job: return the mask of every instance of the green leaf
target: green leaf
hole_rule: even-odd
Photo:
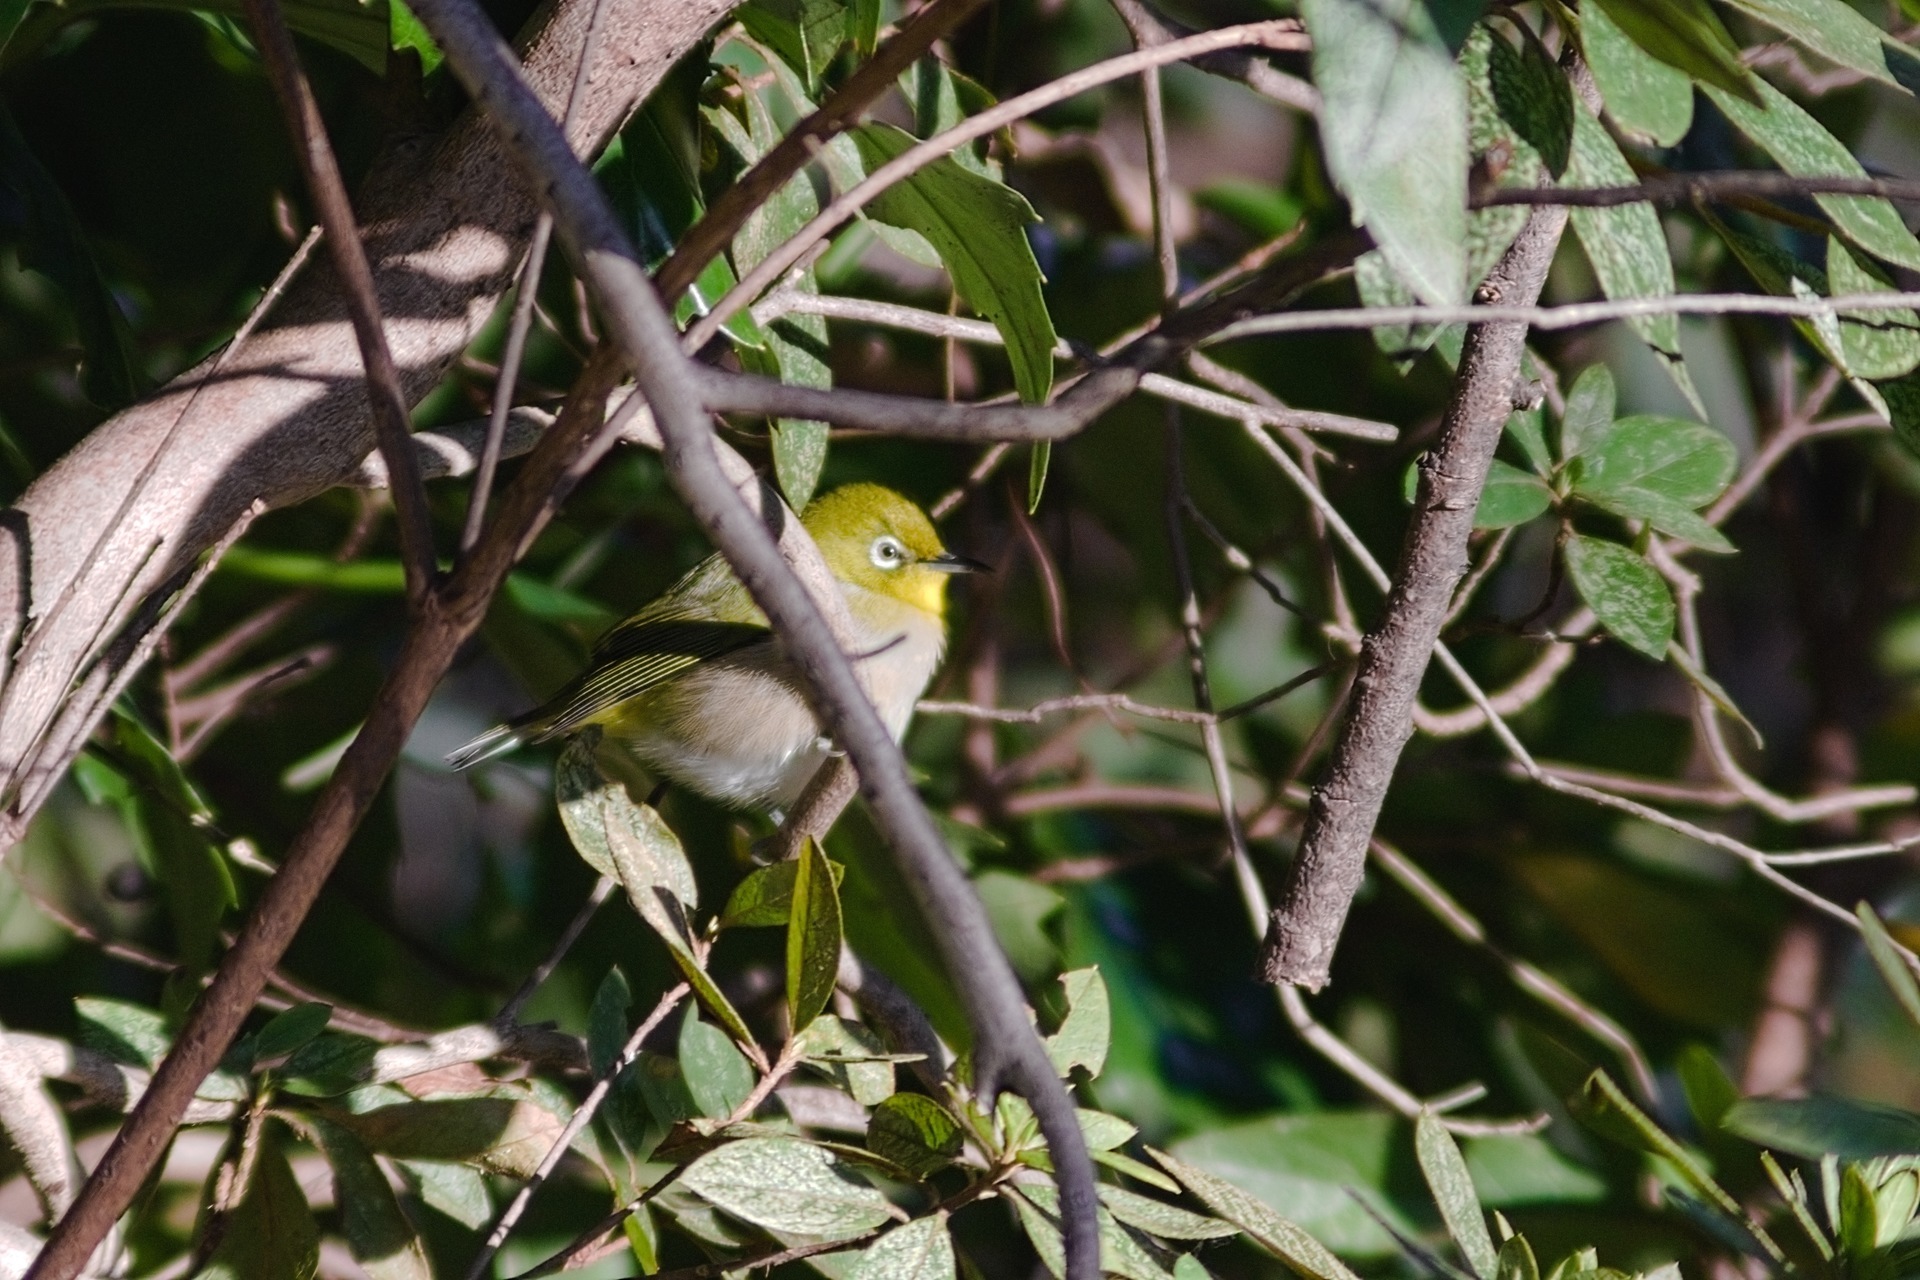
[[[1660,532],[1682,540],[1703,551],[1729,555],[1738,549],[1726,537],[1687,506],[1660,492],[1630,485],[1615,489],[1579,490],[1580,497],[1596,506],[1628,519],[1644,521]]]
[[[772,450],[776,477],[789,504],[797,510],[804,508],[813,495],[825,467],[829,442],[829,425],[823,421],[782,418],[776,421],[771,428]],[[783,380],[793,385],[829,386],[831,382],[823,383],[802,382],[790,374],[783,372]],[[794,350],[792,344],[781,343],[781,350]]]
[[[1887,407],[1888,415],[1895,437],[1910,454],[1920,456],[1920,376],[1911,375],[1906,378],[1890,381],[1879,385],[1878,389]]]
[[[1121,1118],[1097,1111],[1082,1108],[1077,1110],[1077,1117],[1085,1140],[1090,1151],[1099,1152],[1109,1151],[1130,1141],[1138,1132],[1137,1127]]]
[[[628,1014],[632,999],[630,986],[618,965],[611,968],[597,989],[589,1012],[587,1041],[589,1068],[596,1079],[603,1078],[609,1073],[624,1048],[629,1033]]]
[[[1519,51],[1495,31],[1489,50],[1489,85],[1499,113],[1509,126],[1537,152],[1552,177],[1557,179],[1565,172],[1570,158],[1575,120],[1572,86],[1566,74],[1558,68],[1530,28],[1522,28],[1526,37]]]
[[[1188,1190],[1222,1218],[1243,1230],[1254,1242],[1275,1255],[1306,1280],[1358,1280],[1352,1271],[1319,1241],[1260,1201],[1226,1180],[1188,1164],[1167,1153],[1150,1149],[1154,1158]]]
[[[1746,1218],[1738,1202],[1714,1180],[1698,1157],[1671,1137],[1633,1103],[1604,1070],[1592,1073],[1576,1101],[1576,1115],[1590,1127],[1609,1139],[1664,1159],[1689,1188],[1736,1223],[1746,1225]]]
[[[1524,1237],[1516,1234],[1510,1238],[1502,1245],[1497,1259],[1496,1280],[1540,1280],[1539,1268],[1531,1247]]]
[[[1607,114],[1625,133],[1656,147],[1671,147],[1687,134],[1693,114],[1693,87],[1687,74],[1651,56],[1628,38],[1601,5],[1582,6],[1579,14],[1581,47],[1604,102]]]
[[[193,1276],[193,1280],[311,1280],[318,1267],[319,1233],[305,1195],[271,1130],[262,1132],[252,1165],[253,1173],[243,1198],[226,1218],[214,1250]]]
[[[1683,674],[1703,693],[1718,710],[1744,727],[1752,739],[1757,750],[1764,747],[1764,741],[1760,732],[1721,685],[1684,650],[1677,644],[1669,644],[1668,657]]]
[[[1239,1234],[1239,1228],[1229,1223],[1192,1212],[1110,1184],[1103,1184],[1098,1188],[1101,1201],[1117,1220],[1151,1235],[1165,1239],[1192,1240],[1219,1239]]]
[[[677,1049],[681,1071],[694,1103],[702,1116],[720,1120],[731,1117],[750,1095],[755,1085],[754,1069],[726,1033],[699,1018],[697,1009],[690,1006],[681,1025]]]
[[[787,925],[793,913],[793,888],[800,864],[796,858],[755,869],[737,885],[729,898],[720,920],[721,927],[770,927]],[[843,884],[846,870],[843,865],[829,859],[828,863],[836,890]]]
[[[1037,512],[1043,494],[1052,455],[1053,442],[1048,439],[1033,442],[1029,449],[1028,492],[1027,511],[1030,516]]]
[[[1559,455],[1562,462],[1568,462],[1602,441],[1611,430],[1615,415],[1616,392],[1612,374],[1606,365],[1592,365],[1581,372],[1568,392],[1559,435]]]
[[[799,1037],[805,1061],[825,1071],[862,1106],[874,1106],[891,1096],[895,1088],[894,1064],[898,1061],[917,1060],[916,1055],[890,1055],[876,1035],[864,1027],[844,1022],[833,1015],[823,1014],[814,1019]]]
[[[798,856],[798,869],[793,882],[791,914],[786,949],[787,1000],[791,1027],[797,1032],[803,1030],[819,1014],[833,994],[837,976],[842,938],[841,908],[832,870],[815,839],[807,838]]]
[[[0,104],[0,190],[11,194],[9,240],[18,245],[19,265],[46,277],[63,295],[82,350],[81,386],[87,397],[103,409],[115,409],[138,396],[142,380],[128,324],[90,248],[85,233],[60,188],[28,146],[9,110]],[[0,26],[0,38],[11,34],[11,25]]]
[[[873,1109],[866,1137],[867,1149],[924,1179],[949,1166],[962,1150],[963,1132],[950,1114],[934,1100],[921,1094],[897,1093],[885,1099]]]
[[[1546,441],[1544,411],[1537,407],[1533,409],[1517,411],[1509,416],[1504,428],[1505,434],[1518,445],[1530,467],[1540,476],[1547,477],[1553,472],[1552,457]]]
[[[1013,1200],[1021,1222],[1043,1263],[1056,1278],[1064,1276],[1064,1249],[1059,1228],[1059,1199],[1056,1187],[1050,1184],[1034,1183],[1017,1186]],[[1120,1226],[1109,1212],[1102,1208],[1097,1213],[1100,1243],[1100,1269],[1104,1274],[1121,1276],[1127,1280],[1171,1280],[1169,1273]]]
[[[331,1018],[333,1007],[327,1003],[311,1002],[296,1005],[275,1015],[252,1038],[252,1055],[256,1062],[292,1055],[323,1033]]]
[[[1676,281],[1665,233],[1653,205],[1640,202],[1612,207],[1574,208],[1568,217],[1604,293],[1611,299],[1658,298],[1673,296]],[[1632,186],[1640,180],[1600,122],[1582,105],[1575,107],[1571,163],[1567,166],[1566,185],[1574,187]],[[1654,349],[1681,390],[1705,416],[1683,362],[1677,314],[1628,317],[1628,326]]]
[[[821,75],[849,37],[849,16],[842,0],[751,0],[737,9],[734,14],[748,33],[778,54],[791,68],[804,76],[811,92],[817,87]]]
[[[1842,1171],[1840,1185],[1840,1213],[1837,1228],[1838,1239],[1845,1253],[1857,1260],[1863,1260],[1871,1256],[1877,1248],[1879,1232],[1877,1209],[1872,1189],[1859,1165],[1850,1163]]]
[[[952,1280],[956,1275],[956,1258],[944,1211],[893,1228],[860,1253],[859,1259],[847,1274],[847,1280]]]
[[[1771,26],[1820,55],[1840,65],[1890,84],[1906,84],[1890,69],[1888,38],[1855,8],[1841,0],[1728,0],[1734,7]]]
[[[1060,980],[1068,1010],[1057,1031],[1044,1039],[1048,1055],[1057,1072],[1065,1078],[1076,1067],[1084,1067],[1090,1076],[1097,1077],[1104,1067],[1109,1047],[1111,1022],[1108,992],[1096,966],[1063,974]]]
[[[1183,1254],[1176,1259],[1172,1274],[1174,1280],[1211,1280],[1211,1275],[1195,1256],[1190,1254]]]
[[[1004,185],[972,172],[950,157],[942,157],[887,189],[870,203],[866,212],[876,220],[917,231],[937,249],[960,295],[974,311],[994,323],[1004,341],[1017,389],[1024,402],[1044,403],[1053,383],[1053,348],[1058,339],[1041,290],[1044,281],[1024,228],[1039,219],[1023,196]],[[915,139],[903,130],[876,121],[851,132],[864,163],[871,172],[917,144]]]
[[[1467,119],[1465,86],[1428,5],[1420,0],[1303,0],[1300,10],[1313,41],[1313,79],[1322,93],[1321,138],[1330,174],[1349,201],[1354,221],[1371,232],[1386,258],[1422,300],[1437,306],[1464,303],[1467,289]]]
[[[1728,437],[1703,424],[1649,415],[1635,415],[1617,420],[1609,432],[1582,451],[1573,490],[1580,495],[1632,488],[1645,489],[1692,509],[1709,503],[1725,489],[1737,466],[1737,452]]]
[[[432,1280],[433,1270],[419,1234],[400,1206],[385,1175],[363,1144],[345,1129],[315,1116],[302,1120],[331,1166],[342,1228],[354,1258],[373,1280]]]
[[[1900,1005],[1916,1025],[1920,1025],[1920,986],[1903,953],[1871,906],[1863,901],[1857,905],[1855,913],[1870,958]]]
[[[396,1164],[416,1188],[423,1203],[470,1230],[477,1230],[488,1225],[492,1218],[492,1205],[484,1174],[463,1164],[430,1160],[395,1160]]]
[[[413,49],[419,59],[422,77],[435,72],[444,61],[444,55],[425,27],[402,0],[388,0],[389,45],[394,51]]]
[[[1583,1165],[1572,1162],[1542,1136],[1530,1134],[1503,1134],[1465,1140],[1465,1162],[1483,1208],[1499,1204],[1508,1206],[1596,1204],[1606,1199],[1610,1191],[1605,1180]]]
[[[1675,607],[1670,591],[1656,570],[1643,558],[1617,543],[1575,534],[1565,549],[1567,568],[1575,588],[1606,629],[1619,640],[1656,661],[1664,658],[1675,624]]]
[[[1803,177],[1864,177],[1869,176],[1849,149],[1806,111],[1765,81],[1753,80],[1762,98],[1757,106],[1715,89],[1708,90],[1717,106],[1788,173]],[[1909,268],[1920,268],[1920,244],[1888,201],[1871,197],[1820,195],[1813,199],[1855,244],[1878,257]]]
[[[1829,1153],[1842,1159],[1866,1159],[1878,1156],[1920,1154],[1920,1115],[1899,1108],[1827,1096],[1798,1099],[1745,1099],[1734,1104],[1727,1112],[1722,1125],[1730,1132],[1769,1148],[1816,1161]]]
[[[379,1045],[365,1037],[329,1032],[324,1032],[293,1054],[281,1070],[281,1089],[300,1096],[323,1097],[346,1093],[370,1079]]]
[[[1699,1044],[1689,1044],[1682,1051],[1677,1062],[1678,1073],[1690,1108],[1701,1130],[1710,1134],[1718,1129],[1729,1108],[1740,1099],[1739,1091],[1711,1051]]]
[[[1838,319],[1839,345],[1844,357],[1843,371],[1853,376],[1877,381],[1901,377],[1920,366],[1920,318],[1912,309],[1872,311],[1841,311]],[[1896,288],[1881,269],[1836,238],[1828,237],[1826,263],[1829,296],[1896,292]]]
[[[1470,1268],[1484,1280],[1494,1280],[1498,1268],[1497,1256],[1470,1173],[1457,1145],[1438,1117],[1423,1111],[1415,1125],[1416,1154],[1424,1177],[1449,1232]]]
[[[1756,80],[1740,60],[1740,49],[1705,0],[1595,0],[1627,37],[1652,56],[1683,71],[1703,85],[1751,100]]]
[[[1494,458],[1475,514],[1474,527],[1480,529],[1498,529],[1525,523],[1546,511],[1552,504],[1553,492],[1539,477]]]
[[[726,1143],[691,1162],[680,1177],[680,1185],[728,1213],[767,1230],[826,1239],[844,1239],[872,1229],[893,1217],[889,1201],[878,1191],[858,1179],[839,1158],[823,1148],[801,1140],[784,1138],[746,1138]]]
[[[171,1035],[161,1014],[143,1006],[104,997],[78,997],[74,1002],[78,1023],[79,1044],[105,1054],[116,1061],[155,1070],[171,1046]]]

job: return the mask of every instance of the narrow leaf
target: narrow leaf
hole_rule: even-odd
[[[1814,1160],[1829,1156],[1858,1161],[1879,1156],[1920,1154],[1920,1115],[1898,1108],[1828,1096],[1797,1099],[1745,1099],[1733,1105],[1725,1115],[1724,1128],[1768,1148]]]
[[[1239,1228],[1216,1218],[1207,1217],[1110,1184],[1102,1184],[1099,1189],[1100,1200],[1117,1220],[1151,1235],[1165,1239],[1191,1240],[1220,1239],[1239,1234]]]
[[[1449,1232],[1469,1266],[1483,1280],[1496,1280],[1498,1257],[1481,1210],[1477,1190],[1458,1147],[1438,1117],[1423,1111],[1415,1126],[1416,1151],[1421,1170]]]
[[[1844,358],[1843,371],[1852,376],[1876,381],[1901,377],[1920,366],[1920,318],[1912,309],[1842,312],[1838,316],[1839,342]],[[1896,292],[1896,287],[1879,268],[1837,238],[1828,237],[1826,262],[1828,291],[1831,296]]]
[[[786,955],[787,1000],[791,1025],[796,1032],[804,1030],[832,996],[837,975],[842,937],[842,924],[840,902],[831,869],[817,842],[810,838],[804,841],[794,882]]]
[[[1594,0],[1629,38],[1651,55],[1683,71],[1700,83],[1745,98],[1753,98],[1755,78],[1740,60],[1740,49],[1705,0]]]
[[[1888,38],[1854,7],[1843,0],[1728,0],[1734,7],[1775,28],[1814,52],[1838,64],[1890,84],[1904,83],[1890,68]]]
[[[1188,1190],[1222,1218],[1242,1229],[1250,1238],[1276,1256],[1306,1280],[1358,1280],[1352,1271],[1324,1246],[1262,1202],[1227,1181],[1158,1150],[1150,1149],[1152,1156]]]
[[[373,1280],[432,1280],[433,1270],[419,1233],[400,1207],[385,1174],[362,1143],[344,1128],[317,1117],[303,1121],[332,1168],[342,1228],[354,1258]]]
[[[1693,87],[1686,73],[1651,56],[1629,39],[1601,5],[1582,6],[1579,14],[1581,47],[1602,96],[1607,114],[1623,131],[1656,147],[1671,147],[1686,135],[1693,115]]]
[[[1856,915],[1870,958],[1900,1005],[1916,1025],[1920,1025],[1920,986],[1904,954],[1871,906],[1863,900],[1856,908]]]

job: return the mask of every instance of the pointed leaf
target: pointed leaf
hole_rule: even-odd
[[[380,1167],[364,1146],[350,1132],[325,1120],[314,1118],[304,1121],[334,1172],[335,1200],[341,1212],[341,1226],[355,1259],[373,1280],[432,1280],[433,1270],[417,1230],[404,1213]]]
[[[1576,590],[1611,634],[1634,649],[1657,661],[1664,658],[1675,624],[1675,608],[1671,593],[1657,571],[1643,558],[1617,543],[1575,534],[1566,547],[1567,568]]]
[[[1150,1148],[1152,1156],[1188,1190],[1222,1218],[1240,1228],[1258,1244],[1275,1255],[1306,1280],[1357,1280],[1353,1272],[1324,1246],[1262,1202],[1223,1179],[1185,1163],[1166,1153]]]
[[[1524,523],[1540,515],[1552,505],[1553,492],[1539,477],[1497,459],[1492,460],[1485,487],[1475,514],[1474,527],[1480,529],[1500,529]]]
[[[1313,40],[1313,73],[1323,98],[1320,123],[1328,167],[1351,206],[1355,222],[1369,229],[1389,260],[1422,300],[1438,306],[1464,303],[1467,286],[1467,128],[1464,84],[1428,5],[1420,0],[1304,0],[1300,10]]]
[[[822,1014],[814,1019],[799,1038],[806,1062],[825,1071],[862,1106],[874,1106],[893,1095],[895,1087],[894,1063],[905,1055],[888,1054],[878,1037],[864,1027],[844,1022],[833,1015]]]
[[[847,1274],[847,1280],[952,1280],[956,1275],[956,1258],[944,1211],[891,1229],[862,1252],[858,1261]]]
[[[1239,1228],[1229,1223],[1192,1212],[1110,1184],[1103,1184],[1098,1188],[1101,1201],[1117,1220],[1151,1235],[1165,1239],[1189,1240],[1220,1239],[1240,1234]]]
[[[729,1214],[768,1230],[827,1239],[843,1239],[870,1230],[893,1217],[890,1204],[880,1192],[857,1178],[839,1158],[817,1145],[791,1138],[749,1138],[728,1142],[690,1163],[678,1183]]]
[[[487,1225],[492,1219],[492,1205],[485,1178],[480,1172],[463,1164],[429,1160],[395,1160],[396,1164],[418,1190],[422,1202],[470,1230],[477,1230]]]
[[[1415,1125],[1416,1151],[1421,1170],[1449,1232],[1469,1266],[1483,1280],[1494,1280],[1499,1263],[1470,1173],[1457,1145],[1437,1116],[1423,1111]]]
[[[1566,170],[1571,152],[1575,112],[1571,83],[1528,28],[1521,48],[1517,50],[1496,31],[1489,49],[1489,84],[1501,117],[1538,153],[1551,176],[1558,179]]]
[[[1063,974],[1060,979],[1069,1009],[1058,1030],[1045,1040],[1048,1055],[1056,1070],[1064,1077],[1075,1067],[1084,1067],[1091,1076],[1097,1077],[1105,1064],[1110,1038],[1110,1016],[1108,992],[1096,966]]]
[[[1879,1156],[1920,1154],[1920,1115],[1898,1108],[1828,1096],[1797,1099],[1744,1099],[1731,1106],[1722,1123],[1727,1130],[1769,1148],[1813,1160],[1829,1156],[1859,1161]]]
[[[253,1176],[241,1201],[227,1217],[217,1244],[203,1266],[194,1273],[193,1280],[312,1280],[318,1265],[319,1233],[308,1202],[275,1137],[264,1132],[253,1163]]]
[[[1515,1235],[1505,1241],[1500,1250],[1497,1261],[1496,1280],[1541,1280],[1538,1265],[1530,1245],[1523,1236]]]
[[[1757,106],[1716,89],[1708,89],[1715,102],[1741,130],[1767,151],[1785,172],[1798,176],[1867,177],[1867,173],[1849,149],[1805,110],[1763,80],[1754,79],[1762,101]],[[1889,202],[1878,198],[1822,195],[1813,198],[1855,244],[1878,257],[1903,266],[1920,269],[1920,244]]]
[[[1844,0],[1728,0],[1734,7],[1775,28],[1814,52],[1838,64],[1887,83],[1913,88],[1890,69],[1888,39],[1875,25]]]
[[[1578,495],[1635,487],[1651,491],[1692,508],[1699,507],[1721,494],[1737,467],[1737,452],[1728,437],[1703,424],[1649,415],[1636,415],[1617,420],[1602,441],[1583,450],[1573,489]]]
[[[1559,438],[1559,456],[1564,463],[1597,446],[1611,430],[1615,415],[1616,391],[1611,371],[1604,365],[1593,365],[1582,371],[1567,394]]]
[[[1653,57],[1628,38],[1600,4],[1580,8],[1580,43],[1609,116],[1624,132],[1657,147],[1671,147],[1687,134],[1693,115],[1693,87],[1687,74]]]
[[[1576,1114],[1583,1122],[1610,1139],[1663,1158],[1695,1193],[1738,1223],[1746,1223],[1745,1215],[1737,1201],[1715,1181],[1695,1155],[1672,1138],[1625,1095],[1604,1071],[1594,1071],[1577,1100]]]
[[[949,1166],[962,1149],[964,1135],[955,1119],[936,1101],[921,1094],[896,1093],[873,1108],[865,1142],[869,1150],[923,1179]]]
[[[291,1055],[315,1039],[328,1025],[334,1008],[330,1004],[309,1002],[292,1006],[271,1018],[252,1039],[253,1056],[257,1062]]]
[[[1844,357],[1843,370],[1851,376],[1878,381],[1901,377],[1920,366],[1920,318],[1912,309],[1839,312],[1839,344]],[[1826,266],[1829,295],[1838,296],[1896,292],[1896,288],[1880,269],[1837,238],[1828,237]]]
[[[869,204],[867,212],[875,219],[921,233],[937,248],[958,292],[971,308],[994,324],[1004,341],[1019,395],[1028,403],[1044,403],[1053,382],[1053,350],[1057,337],[1042,292],[1043,278],[1024,229],[1038,217],[1024,198],[1007,186],[972,172],[948,156],[928,165],[889,188]],[[851,133],[870,172],[917,144],[912,135],[890,125],[870,122]]]
[[[1755,78],[1740,61],[1740,50],[1705,0],[1596,0],[1625,34],[1647,53],[1681,70],[1704,85],[1744,97],[1752,97]]]
[[[1863,901],[1856,908],[1855,912],[1870,958],[1900,1005],[1916,1025],[1920,1025],[1920,986],[1904,954],[1871,906]]]
[[[1544,414],[1540,407],[1518,411],[1509,416],[1504,428],[1506,435],[1515,441],[1523,453],[1528,464],[1539,476],[1546,477],[1552,474],[1552,457],[1546,441]]]
[[[793,885],[791,915],[787,940],[786,961],[787,998],[790,1023],[796,1032],[802,1031],[819,1014],[833,994],[838,971],[842,936],[841,910],[833,873],[817,842],[810,838],[804,840]]]
[[[1681,540],[1703,551],[1729,555],[1737,549],[1726,537],[1687,506],[1663,493],[1638,486],[1629,485],[1618,489],[1579,490],[1579,496],[1594,505],[1628,519],[1644,521],[1657,531]]]

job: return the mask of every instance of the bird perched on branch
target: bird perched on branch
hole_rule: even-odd
[[[473,740],[446,758],[455,770],[596,724],[658,774],[730,806],[771,809],[791,805],[831,749],[801,690],[799,677],[757,605],[718,553],[699,564],[659,597],[603,636],[584,671],[546,704]],[[882,719],[898,740],[945,649],[946,584],[950,575],[985,567],[946,551],[926,514],[898,492],[870,483],[838,488],[810,503],[800,517],[845,597],[854,627],[855,660]]]

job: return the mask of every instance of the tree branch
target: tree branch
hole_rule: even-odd
[[[1422,463],[1415,508],[1383,619],[1362,648],[1347,720],[1321,785],[1317,787],[1281,902],[1272,914],[1260,969],[1267,980],[1321,989],[1329,979],[1332,956],[1363,872],[1368,844],[1400,753],[1411,734],[1418,690],[1454,592],[1468,566],[1467,541],[1495,448],[1511,410],[1527,333],[1524,323],[1508,321],[1471,326],[1438,444]],[[1566,220],[1564,209],[1536,210],[1478,291],[1482,303],[1530,305],[1540,292]]]

